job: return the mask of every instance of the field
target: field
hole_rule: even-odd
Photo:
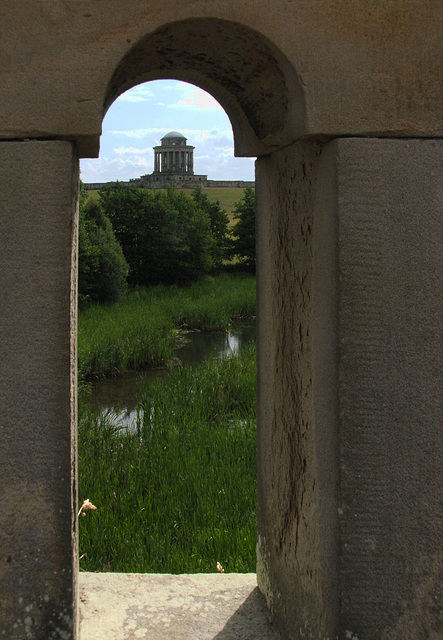
[[[233,220],[235,205],[235,203],[239,202],[243,196],[244,189],[240,188],[222,187],[209,187],[201,189],[209,196],[207,197],[214,201],[219,200],[222,207],[227,213],[232,224],[236,222]]]
[[[232,224],[234,222],[233,217],[234,216],[233,211],[235,208],[235,203],[241,200],[243,195],[244,189],[240,188],[222,187],[208,187],[203,189],[210,199],[214,201],[219,200],[222,208],[226,211]],[[87,193],[94,198],[98,198],[99,191],[95,190],[91,190]],[[185,192],[191,194],[192,190],[185,190]]]

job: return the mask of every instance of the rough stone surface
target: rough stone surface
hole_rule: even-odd
[[[342,139],[324,146],[302,143],[257,162],[257,178],[259,257],[259,378],[258,581],[284,638],[433,639],[443,637],[442,474],[443,446],[441,435],[442,258],[443,141]]]
[[[234,124],[237,153],[256,155],[289,143],[297,136],[379,135],[404,136],[437,136],[443,134],[441,114],[443,99],[441,79],[443,14],[441,4],[434,0],[354,1],[350,11],[348,0],[275,0],[271,5],[268,0],[230,0],[141,2],[130,0],[29,1],[25,12],[17,10],[17,0],[3,0],[0,9],[0,138],[75,138],[83,155],[97,154],[104,107],[121,90],[146,79],[174,77],[199,84],[218,97]]]
[[[297,76],[279,52],[262,35],[235,22],[216,19],[190,19],[163,27],[142,39],[124,58],[110,81],[106,101],[107,105],[123,91],[138,82],[155,77],[185,74],[196,84],[211,92],[225,108],[235,130],[242,133],[236,139],[237,151],[255,144],[256,149],[249,148],[249,155],[256,155],[261,149],[256,142],[273,145],[283,143],[285,138],[302,133],[305,116],[302,93]],[[288,85],[299,94],[290,111]],[[245,59],[245,51],[250,52]]]
[[[336,276],[334,220],[323,213],[319,217],[315,209],[318,190],[318,168],[323,146],[317,142],[303,142],[257,161],[256,183],[258,211],[258,415],[258,582],[284,638],[335,638],[338,629],[337,504],[338,476],[337,451],[335,321]],[[334,192],[329,184],[325,192],[328,204],[334,201]]]
[[[1,505],[0,530],[0,638],[7,640],[55,640],[72,638],[75,627],[75,480],[72,459],[73,441],[71,436],[75,405],[73,391],[75,358],[70,354],[74,327],[71,290],[72,251],[75,234],[73,222],[78,185],[77,159],[72,144],[65,142],[2,142],[0,146],[0,345],[0,485]]]
[[[255,574],[205,574],[183,575],[127,574],[99,574],[83,573],[79,575],[80,589],[80,640],[195,640],[278,640],[278,636],[269,619],[269,614],[263,598],[257,588]]]
[[[443,525],[441,510],[443,502],[443,442],[441,430],[443,374],[441,365],[442,347],[443,288],[442,251],[443,225],[443,141],[407,140],[341,140],[331,144],[337,160],[340,294],[339,310],[340,480],[341,633],[351,632],[359,638],[381,638],[385,640],[436,640],[443,637]]]

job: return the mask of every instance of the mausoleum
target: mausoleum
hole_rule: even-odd
[[[163,189],[169,186],[192,189],[198,186],[207,187],[234,187],[238,188],[255,187],[255,181],[239,180],[208,180],[207,175],[199,174],[194,174],[194,151],[195,147],[187,144],[187,138],[178,131],[170,131],[161,140],[161,145],[154,146],[154,173],[144,175],[139,178],[131,179],[127,182],[120,181],[120,184],[134,185],[145,188],[158,188]],[[89,190],[103,189],[113,183],[108,182],[104,183],[86,183],[85,187]]]
[[[194,175],[194,151],[195,147],[187,144],[187,140],[184,135],[176,131],[171,131],[161,139],[161,145],[154,147],[154,173],[142,176],[135,182],[144,187],[164,187],[170,184],[178,186],[190,186],[205,185],[207,180],[207,175]]]

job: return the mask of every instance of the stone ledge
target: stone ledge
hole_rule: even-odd
[[[257,587],[255,574],[190,574],[184,575],[150,574],[82,573],[79,577],[80,595],[80,640],[278,640],[278,635],[270,621],[269,613],[263,597]]]

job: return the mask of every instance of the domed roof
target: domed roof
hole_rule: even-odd
[[[180,133],[176,131],[172,131],[168,133],[162,138],[161,138],[162,140],[166,138],[179,138],[184,139],[186,140],[185,136]]]

